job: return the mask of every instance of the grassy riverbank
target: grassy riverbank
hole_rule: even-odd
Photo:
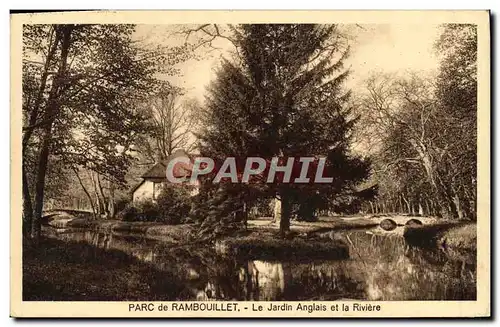
[[[153,238],[160,238],[165,241],[182,242],[188,239],[190,234],[196,229],[196,226],[191,224],[169,225],[156,222],[128,222],[117,220],[94,220],[89,218],[75,217],[71,217],[71,215],[55,215],[45,224],[56,229],[75,228],[106,232],[128,233]],[[291,221],[290,231],[296,235],[308,235],[332,231],[343,231],[355,229],[364,229],[378,226],[383,219],[390,218],[396,221],[401,226],[412,217],[400,216],[379,216],[373,217],[356,215],[355,216],[320,217],[319,221],[311,222]],[[247,228],[249,232],[258,233],[278,233],[279,229],[279,224],[273,223],[271,217],[247,221]],[[434,218],[421,217],[425,224],[434,223]]]
[[[106,250],[82,243],[67,242],[51,239],[43,238],[40,244],[36,247],[29,244],[24,245],[23,258],[23,301],[134,301],[171,300],[180,299],[183,288],[174,275],[156,269],[152,266],[142,262],[120,251],[114,250]]]
[[[469,251],[476,251],[477,247],[477,224],[473,223],[461,223],[459,224],[443,223],[441,224],[429,225],[407,228],[404,234],[405,238],[410,244],[427,247],[440,247],[446,249]]]
[[[247,236],[241,237],[233,237],[217,241],[216,244],[216,252],[222,255],[235,257],[239,256],[251,259],[267,260],[296,261],[315,259],[319,259],[326,260],[331,259],[336,260],[349,258],[349,248],[347,244],[340,240],[317,240],[300,238],[286,239],[278,238],[271,234],[254,232]]]
[[[442,234],[439,240],[440,245],[445,247],[455,249],[470,250],[477,251],[477,224],[472,224],[467,224],[456,226],[448,230]]]
[[[118,220],[94,220],[77,218],[58,224],[56,220],[49,226],[61,229],[64,228],[71,228],[91,230],[103,232],[112,232],[126,234],[138,235],[153,239],[160,238],[164,241],[175,243],[183,243],[188,239],[189,235],[193,229],[193,226],[188,224],[176,225],[169,225],[153,222],[126,222]]]
[[[389,218],[401,227],[398,232],[403,235],[403,227],[407,221],[415,217],[400,215],[358,216],[321,217],[318,222],[306,222],[292,221],[288,237],[284,239],[279,236],[279,225],[267,219],[248,220],[248,228],[237,235],[229,236],[217,241],[217,250],[222,253],[233,253],[242,254],[249,257],[256,257],[272,259],[295,258],[299,257],[310,258],[348,258],[348,249],[344,239],[339,235],[348,231],[370,229],[374,232],[385,234],[384,230],[377,228],[381,221]],[[127,222],[116,220],[96,220],[81,218],[69,218],[63,214],[63,219],[53,218],[48,225],[56,227],[54,231],[69,229],[79,229],[119,235],[128,235],[151,239],[173,244],[190,244],[202,242],[196,232],[196,226],[191,224],[170,225],[154,222]],[[475,250],[475,224],[458,224],[454,222],[439,221],[431,217],[416,217],[424,224],[415,228],[404,228],[404,236],[410,244],[427,247],[439,247],[443,245],[454,250],[458,249]],[[209,246],[210,241],[203,241]]]

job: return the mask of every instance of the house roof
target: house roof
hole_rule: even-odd
[[[147,171],[141,176],[144,179],[166,179],[166,169],[169,162],[178,157],[184,156],[191,158],[184,150],[178,150],[168,156],[166,160],[161,161],[157,163]],[[173,173],[174,177],[182,177],[189,176],[191,171],[192,165],[186,165],[182,163],[179,163],[175,165]]]
[[[134,186],[132,188],[130,192],[133,194],[145,181],[144,178],[142,181],[138,183]]]
[[[165,162],[158,162],[141,176],[144,179],[162,178],[166,178],[166,166]]]

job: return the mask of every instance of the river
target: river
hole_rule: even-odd
[[[362,299],[367,300],[476,300],[476,266],[475,255],[454,256],[441,249],[423,249],[407,245],[399,227],[393,232],[385,232],[378,227],[374,229],[341,232],[338,236],[345,240],[349,247],[350,258],[342,260],[309,260],[305,258],[299,261],[271,261],[219,256],[212,248],[205,246],[180,246],[158,240],[153,240],[138,236],[70,229],[50,233],[51,237],[66,241],[84,242],[105,250],[120,250],[171,275],[177,276],[184,286],[185,290],[179,300],[336,300]],[[167,288],[161,292],[170,292]]]

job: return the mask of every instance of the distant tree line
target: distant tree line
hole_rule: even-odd
[[[366,82],[366,90],[358,99],[357,106],[361,118],[360,131],[361,139],[370,141],[373,151],[373,178],[380,187],[378,196],[364,205],[364,211],[375,213],[400,212],[437,216],[455,219],[476,219],[477,145],[477,33],[475,25],[449,24],[442,26],[440,37],[436,44],[436,50],[440,57],[438,76],[425,76],[416,72],[409,72],[402,76],[375,74]]]

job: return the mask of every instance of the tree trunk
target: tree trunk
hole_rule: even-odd
[[[427,200],[429,201],[429,205],[430,213],[432,216],[437,216],[436,211],[434,205],[434,201],[431,199]]]
[[[96,212],[99,217],[103,212],[103,209],[101,203],[99,195],[97,188],[97,184],[94,176],[94,172],[93,171],[89,171],[89,173],[91,180],[95,197],[95,202]]]
[[[48,51],[40,81],[40,84],[33,106],[30,111],[29,115],[28,124],[24,132],[22,140],[23,160],[24,162],[24,152],[35,129],[35,127],[39,114],[41,102],[42,102],[49,74],[49,69],[57,48],[60,38],[60,33],[56,33],[55,37],[52,43],[49,42],[49,51]],[[33,216],[33,206],[24,164],[23,162],[22,172],[23,192],[23,232],[25,236],[31,235],[32,225],[34,225]]]
[[[61,34],[55,32],[55,37],[52,44],[49,40],[49,48],[43,70],[40,80],[40,85],[34,102],[33,107],[30,113],[28,121],[28,125],[24,133],[22,141],[23,151],[28,144],[31,137],[35,129],[34,125],[36,125],[39,114],[40,108],[45,90],[49,73],[49,69],[52,62],[59,42],[61,38]]]
[[[99,199],[101,203],[101,207],[103,208],[103,213],[107,219],[108,217],[109,219],[108,202],[105,196],[102,185],[99,173],[96,173],[97,190],[99,195]]]
[[[81,187],[88,198],[89,199],[93,214],[93,218],[95,221],[96,217],[96,212],[92,197],[91,196],[80,177],[76,168],[73,168],[73,170],[78,180]]]
[[[50,152],[51,134],[51,125],[50,128],[44,128],[43,141],[42,143],[38,161],[38,172],[36,180],[35,193],[35,209],[34,216],[32,220],[31,232],[31,236],[35,243],[37,243],[40,237],[41,231],[41,223],[44,199],[45,178],[48,165],[48,157]]]
[[[39,242],[41,231],[41,222],[44,199],[45,178],[48,166],[48,161],[52,139],[52,128],[54,120],[60,109],[60,104],[58,101],[60,90],[64,83],[68,55],[71,42],[71,34],[73,29],[72,25],[66,25],[56,30],[56,34],[60,35],[61,43],[61,56],[59,68],[51,89],[47,103],[47,110],[45,114],[48,119],[42,130],[41,143],[38,159],[38,167],[35,185],[35,205],[34,216],[32,222],[31,236],[35,243]]]
[[[406,210],[409,215],[411,212],[411,206],[410,201],[407,200],[404,196],[404,195],[402,196],[404,203],[405,201],[406,206]]]
[[[286,191],[281,193],[281,206],[280,225],[279,223],[280,230],[280,234],[283,236],[288,232],[290,231],[290,221],[291,211],[292,207],[290,199],[286,193]]]
[[[25,169],[23,164],[22,170],[23,204],[23,224],[22,228],[24,236],[29,236],[31,232],[31,226],[33,219],[33,210],[31,198],[28,181]]]
[[[420,202],[418,204],[418,214],[421,216],[425,215],[424,214],[423,208]]]
[[[109,192],[110,192],[108,204],[108,208],[109,218],[114,218],[115,214],[116,214],[115,209],[114,189],[114,185],[112,181],[108,181],[109,183]]]
[[[275,224],[279,225],[281,214],[281,200],[277,198],[275,198],[274,201],[273,215],[273,219],[272,223]]]
[[[456,211],[458,216],[458,219],[461,220],[464,218],[463,212],[461,207],[461,203],[459,198],[458,195],[455,194],[453,198],[453,202],[455,206]]]

